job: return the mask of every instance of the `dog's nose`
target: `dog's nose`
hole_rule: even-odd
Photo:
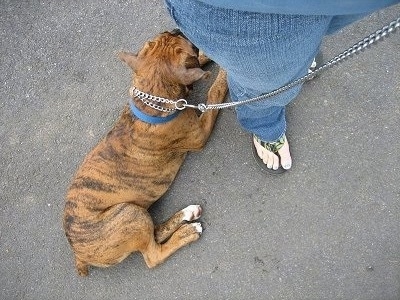
[[[185,38],[186,39],[188,38],[183,34],[179,28],[176,28],[171,31],[170,32],[172,35],[177,36],[181,36]]]

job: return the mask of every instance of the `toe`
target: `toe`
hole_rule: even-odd
[[[277,170],[278,169],[280,164],[280,160],[278,156],[274,155],[273,160],[273,164],[272,168],[273,170]]]
[[[267,168],[276,170],[277,169],[279,168],[279,157],[273,153],[267,150],[265,150],[266,154],[265,157],[266,157],[265,161],[264,161],[267,166]]]
[[[256,138],[253,138],[253,142],[255,146],[257,153],[261,160],[263,160],[263,161],[266,165],[268,161],[268,157],[265,152],[265,148],[262,147],[255,139]]]
[[[286,169],[286,170],[291,168],[292,164],[292,161],[290,153],[289,144],[287,140],[287,138],[284,144],[280,150],[278,152],[281,158],[281,162],[282,168]]]
[[[274,165],[274,161],[273,157],[268,155],[267,157],[268,158],[264,160],[265,165],[266,163],[267,168],[272,169]]]

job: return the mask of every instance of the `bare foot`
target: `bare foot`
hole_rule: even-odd
[[[279,156],[270,151],[265,148],[258,142],[257,142],[256,138],[252,138],[258,155],[263,161],[269,169],[277,170],[281,164],[283,169],[287,170],[291,168],[292,162],[290,153],[289,144],[286,137],[284,143],[278,151]]]

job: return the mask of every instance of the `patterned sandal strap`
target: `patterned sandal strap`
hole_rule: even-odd
[[[261,140],[261,139],[254,135],[254,137],[259,144],[267,150],[274,153],[278,152],[279,148],[280,150],[284,144],[286,140],[286,136],[284,135],[278,140],[274,142],[265,142]]]

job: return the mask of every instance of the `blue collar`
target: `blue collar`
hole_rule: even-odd
[[[154,124],[161,124],[166,123],[170,121],[176,117],[180,111],[178,110],[171,114],[167,116],[163,117],[157,116],[153,116],[146,114],[138,109],[135,105],[131,98],[130,100],[129,98],[129,102],[131,113],[135,116],[140,120],[147,123]]]

